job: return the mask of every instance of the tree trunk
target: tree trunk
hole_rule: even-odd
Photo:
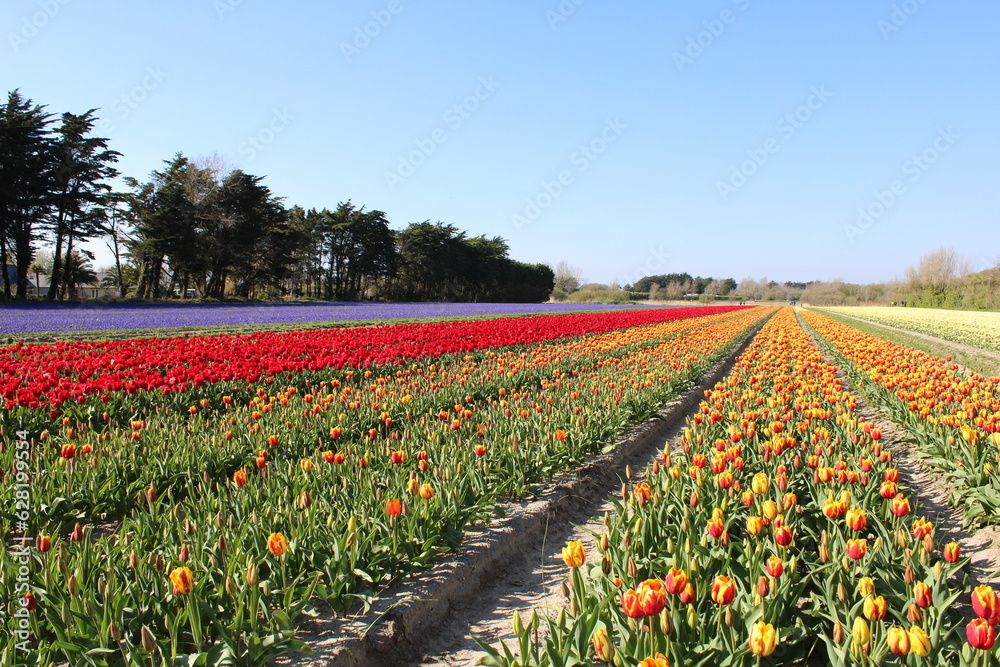
[[[60,212],[56,227],[55,248],[53,256],[53,267],[51,272],[49,289],[46,297],[49,302],[57,300],[63,267],[62,256],[61,256],[63,240],[64,236],[63,231],[63,213]]]

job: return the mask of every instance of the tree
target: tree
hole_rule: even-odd
[[[108,139],[88,136],[96,122],[94,108],[81,115],[64,113],[52,148],[55,161],[54,188],[51,196],[53,204],[50,227],[55,243],[54,259],[48,295],[50,301],[65,295],[69,281],[62,268],[74,252],[74,242],[88,240],[102,232],[110,189],[105,180],[116,177],[120,173],[111,165],[118,160],[120,153],[107,149]],[[66,244],[64,257],[63,252],[64,240]]]
[[[32,263],[28,270],[35,276],[35,296],[40,295],[40,276],[44,275],[48,276],[51,272],[53,258],[50,252],[42,250],[36,252]]]
[[[13,255],[17,276],[15,299],[22,300],[26,298],[29,272],[34,252],[34,243],[51,206],[50,192],[53,177],[52,142],[48,130],[53,118],[44,108],[25,98],[16,90],[9,93],[6,105],[0,109],[0,255],[5,261],[10,251]],[[8,301],[12,298],[10,278],[6,269],[3,273],[3,300]]]
[[[76,290],[79,285],[90,284],[97,284],[97,275],[90,262],[95,258],[90,251],[80,250],[71,253],[65,260],[63,271],[64,280],[68,290],[69,299],[76,299]]]
[[[562,298],[579,289],[582,281],[582,269],[570,266],[564,261],[560,261],[555,270],[554,275],[554,285],[553,296],[556,298]]]
[[[335,211],[331,212],[325,209],[315,216],[317,232],[321,240],[320,247],[326,259],[324,295],[326,299],[353,300],[361,298],[367,285],[395,275],[399,264],[394,235],[383,212],[377,210],[366,212],[348,201],[340,203]]]

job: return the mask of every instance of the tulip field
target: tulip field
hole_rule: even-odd
[[[1000,352],[1000,312],[959,311],[939,309],[884,307],[842,307],[823,309],[833,312],[860,318],[876,323],[909,330],[993,351]]]
[[[573,541],[563,551],[570,605],[556,617],[542,612],[514,616],[515,645],[486,646],[484,663],[509,667],[576,665],[1000,665],[1000,601],[991,587],[974,584],[959,543],[943,541],[898,470],[879,426],[859,416],[858,400],[866,401],[908,433],[923,464],[941,472],[970,527],[1000,522],[1000,378],[987,378],[833,321],[819,313],[771,306],[627,310],[324,330],[13,345],[0,349],[0,492],[5,508],[0,517],[8,547],[0,561],[5,643],[0,646],[0,665],[259,665],[290,652],[310,650],[296,632],[308,618],[362,609],[400,580],[460,546],[465,529],[496,515],[499,502],[528,497],[556,475],[607,449],[616,437],[689,387],[757,327],[762,327],[727,377],[706,393],[674,449],[667,448],[642,478],[626,479],[590,550]]]
[[[579,541],[563,548],[569,605],[555,616],[539,609],[513,618],[515,641],[485,648],[484,664],[510,666],[605,664],[659,667],[674,665],[1000,665],[996,634],[1000,618],[1000,599],[990,586],[971,584],[960,544],[942,541],[895,467],[893,451],[883,446],[883,431],[860,416],[857,400],[789,307],[770,319],[727,377],[708,392],[672,451],[668,447],[640,480],[627,479],[593,537],[592,556]],[[941,463],[960,500],[982,497],[996,483],[999,380],[960,375],[945,362],[911,350],[898,349],[814,312],[803,312],[804,320],[871,399],[914,433],[931,467]],[[973,513],[975,520],[997,520],[995,505],[986,513]]]
[[[7,642],[0,650],[0,664],[141,665],[259,665],[287,651],[307,649],[294,635],[298,623],[325,608],[340,613],[372,599],[404,575],[459,544],[465,526],[490,516],[499,500],[521,497],[545,480],[583,460],[689,385],[774,309],[710,307],[637,310],[319,331],[49,344],[16,344],[0,350],[0,435],[5,511],[0,517],[9,546],[0,565]]]

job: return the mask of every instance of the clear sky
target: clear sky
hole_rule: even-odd
[[[644,275],[674,271],[733,278],[885,280],[898,276],[921,255],[945,243],[986,269],[1000,254],[1000,38],[1000,3],[986,0],[844,0],[833,2],[734,0],[611,3],[599,0],[268,2],[261,0],[4,0],[0,84],[58,112],[101,108],[102,132],[123,155],[122,173],[143,179],[177,151],[194,158],[215,153],[264,181],[290,205],[332,208],[342,200],[385,211],[394,228],[425,220],[450,222],[472,234],[505,237],[516,260],[577,265],[589,281],[629,283]]]

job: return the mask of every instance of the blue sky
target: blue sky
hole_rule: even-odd
[[[6,0],[4,12],[0,83],[59,113],[101,107],[102,132],[122,154],[122,173],[142,179],[178,151],[193,158],[217,153],[234,165],[259,176],[290,205],[331,208],[343,200],[385,211],[394,228],[425,220],[450,222],[474,235],[503,236],[517,260],[577,265],[589,281],[630,283],[642,275],[680,271],[715,277],[869,281],[889,280],[936,246],[950,245],[984,269],[1000,256],[998,165],[1000,153],[1000,4],[978,0],[847,0],[831,3],[736,0],[613,3],[589,0],[434,3],[424,0],[369,0],[347,3],[244,0],[102,0]]]

